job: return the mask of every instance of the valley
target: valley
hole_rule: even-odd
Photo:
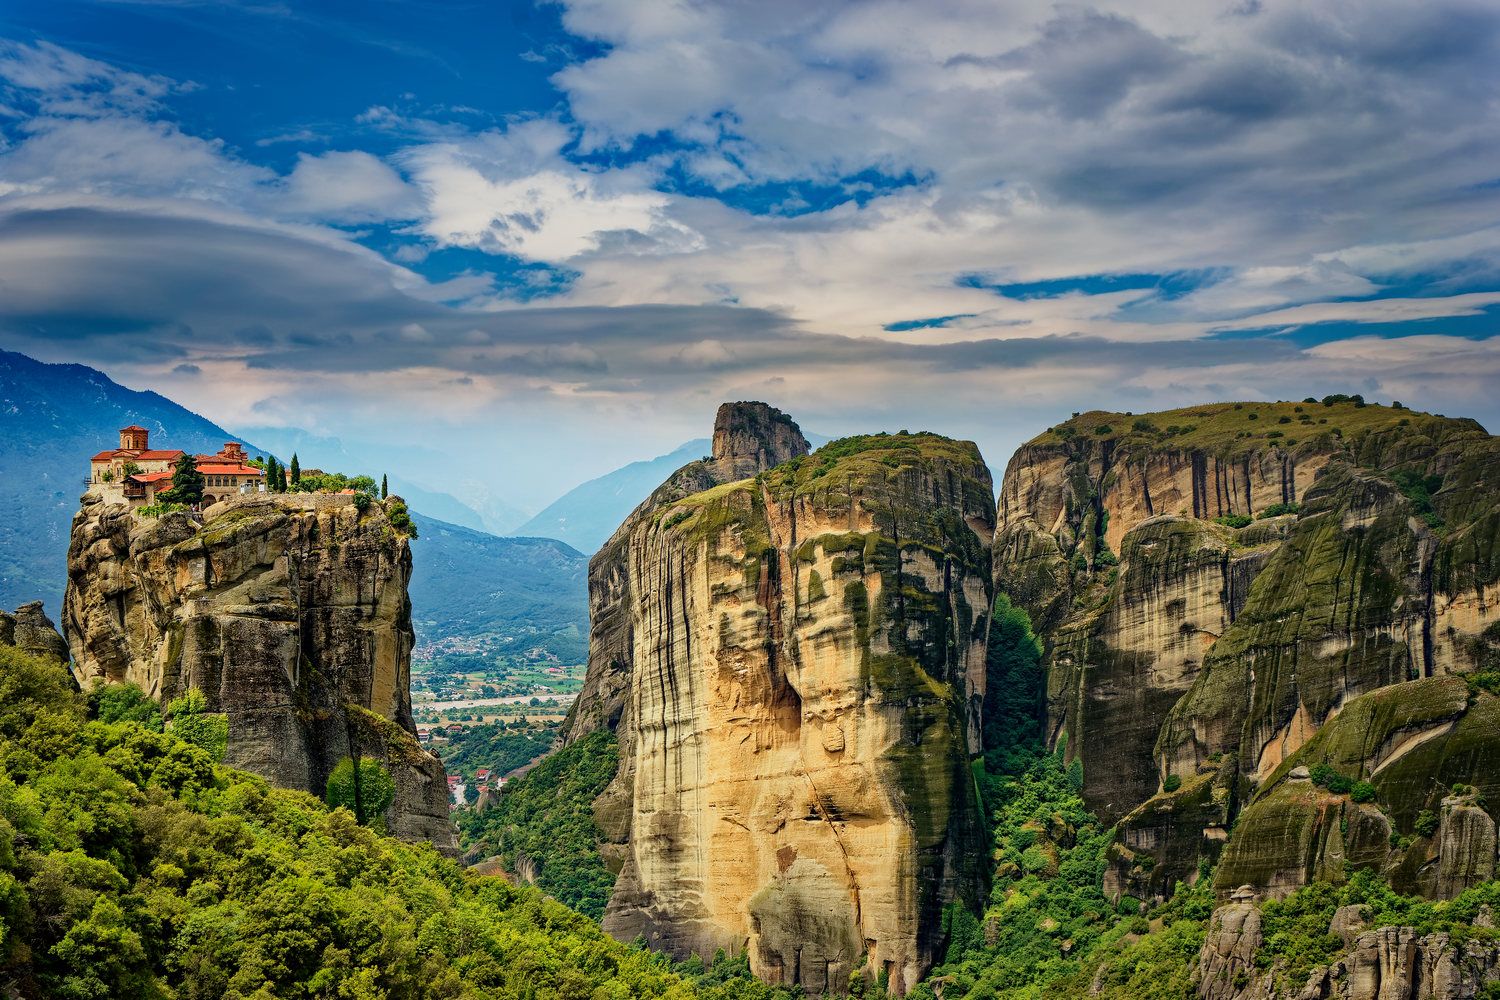
[[[36,604],[0,619],[12,680],[37,685],[64,655],[87,696],[81,703],[99,740],[207,739],[199,785],[230,788],[242,772],[305,797],[308,807],[463,862],[443,879],[553,897],[593,929],[658,954],[684,996],[846,995],[937,1000],[1075,996],[1248,1000],[1384,997],[1370,980],[1407,982],[1402,1000],[1452,1000],[1500,981],[1495,801],[1500,801],[1500,628],[1492,592],[1500,578],[1500,450],[1478,424],[1337,395],[1302,402],[1210,404],[1162,414],[1080,413],[1035,437],[1013,455],[998,488],[974,445],[923,432],[859,435],[812,448],[791,417],[760,402],[723,404],[706,455],[670,472],[591,559],[551,539],[503,539],[408,512],[401,498],[352,493],[244,493],[196,510],[143,511],[87,495],[73,523],[61,633]],[[12,976],[58,976],[44,960],[14,967]]]

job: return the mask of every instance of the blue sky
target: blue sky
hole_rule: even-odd
[[[822,434],[921,426],[977,440],[998,473],[1017,444],[1070,411],[1097,406],[1142,411],[1215,398],[1293,398],[1344,390],[1496,423],[1500,411],[1500,8],[1477,2],[1038,2],[681,3],[658,0],[276,2],[272,0],[10,0],[0,25],[0,344],[46,359],[91,363],[130,385],[155,388],[231,427],[281,426],[430,453],[407,474],[448,477],[452,493],[539,507],[570,485],[703,434],[719,400],[765,397]]]

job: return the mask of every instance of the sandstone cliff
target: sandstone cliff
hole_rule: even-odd
[[[1383,821],[1386,835],[1412,838],[1418,813],[1441,810],[1441,788],[1399,784],[1392,746],[1422,746],[1423,767],[1444,746],[1433,730],[1393,725],[1342,763],[1349,780],[1372,779],[1378,798],[1354,810],[1346,788],[1332,796],[1358,844],[1319,839],[1328,827],[1297,818],[1324,807],[1279,787],[1321,728],[1364,696],[1432,678],[1480,677],[1495,669],[1500,642],[1500,481],[1500,444],[1475,423],[1347,401],[1295,404],[1220,404],[1145,416],[1089,413],[1050,430],[1018,451],[1002,483],[994,556],[997,588],[1030,612],[1049,651],[1048,738],[1082,761],[1089,805],[1121,824],[1105,885],[1115,895],[1161,896],[1230,843],[1219,883],[1283,892],[1320,873],[1337,879],[1350,865],[1395,870],[1421,863],[1373,844]],[[1465,725],[1451,713],[1431,725],[1469,733],[1493,754],[1492,695],[1476,687]],[[1488,786],[1497,774],[1470,741],[1439,769],[1453,781]],[[1431,894],[1450,895],[1452,882],[1417,874],[1396,880]],[[1482,846],[1485,836],[1474,822],[1465,837]]]
[[[263,775],[277,784],[321,795],[334,764],[352,752],[380,758],[395,777],[397,792],[386,819],[390,832],[407,840],[429,840],[442,850],[456,853],[456,838],[449,818],[443,765],[416,743],[409,699],[410,656],[413,639],[406,586],[412,565],[408,545],[377,502],[361,513],[346,497],[296,495],[235,498],[207,508],[201,524],[185,513],[145,519],[89,496],[73,522],[63,624],[80,683],[130,681],[164,702],[197,687],[229,721],[228,764]]]
[[[808,458],[796,427],[762,404],[735,404],[720,411],[713,458],[684,468],[634,513],[591,565],[592,650],[585,690],[568,724],[568,740],[607,725],[618,735],[622,766],[595,810],[621,871],[603,924],[621,940],[638,936],[678,956],[745,950],[757,976],[815,992],[843,990],[862,958],[900,994],[932,964],[941,944],[941,907],[957,898],[973,899],[982,877],[983,836],[970,767],[982,697],[993,507],[988,473],[974,446],[927,435],[875,436],[834,442]]]

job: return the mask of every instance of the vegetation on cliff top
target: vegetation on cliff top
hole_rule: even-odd
[[[1214,403],[1144,414],[1092,411],[1080,413],[1033,438],[1028,446],[1061,445],[1069,442],[1108,441],[1123,445],[1199,450],[1213,454],[1236,454],[1273,446],[1287,448],[1317,442],[1333,449],[1371,432],[1400,427],[1422,432],[1440,425],[1463,424],[1483,433],[1476,422],[1411,410],[1396,404],[1388,406],[1364,402],[1360,396],[1328,396],[1321,400],[1269,402]]]

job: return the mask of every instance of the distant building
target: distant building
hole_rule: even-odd
[[[151,449],[149,442],[149,430],[136,425],[120,429],[119,448],[99,452],[90,459],[88,491],[102,497],[106,502],[123,503],[136,507],[154,503],[158,494],[171,488],[175,465],[184,453],[181,449]],[[241,493],[258,492],[264,489],[264,471],[248,464],[248,457],[238,442],[229,442],[215,455],[194,455],[197,470],[204,476],[203,502],[205,506]]]
[[[430,743],[432,738],[431,730],[426,727],[418,727],[417,732],[417,737],[420,743]]]

